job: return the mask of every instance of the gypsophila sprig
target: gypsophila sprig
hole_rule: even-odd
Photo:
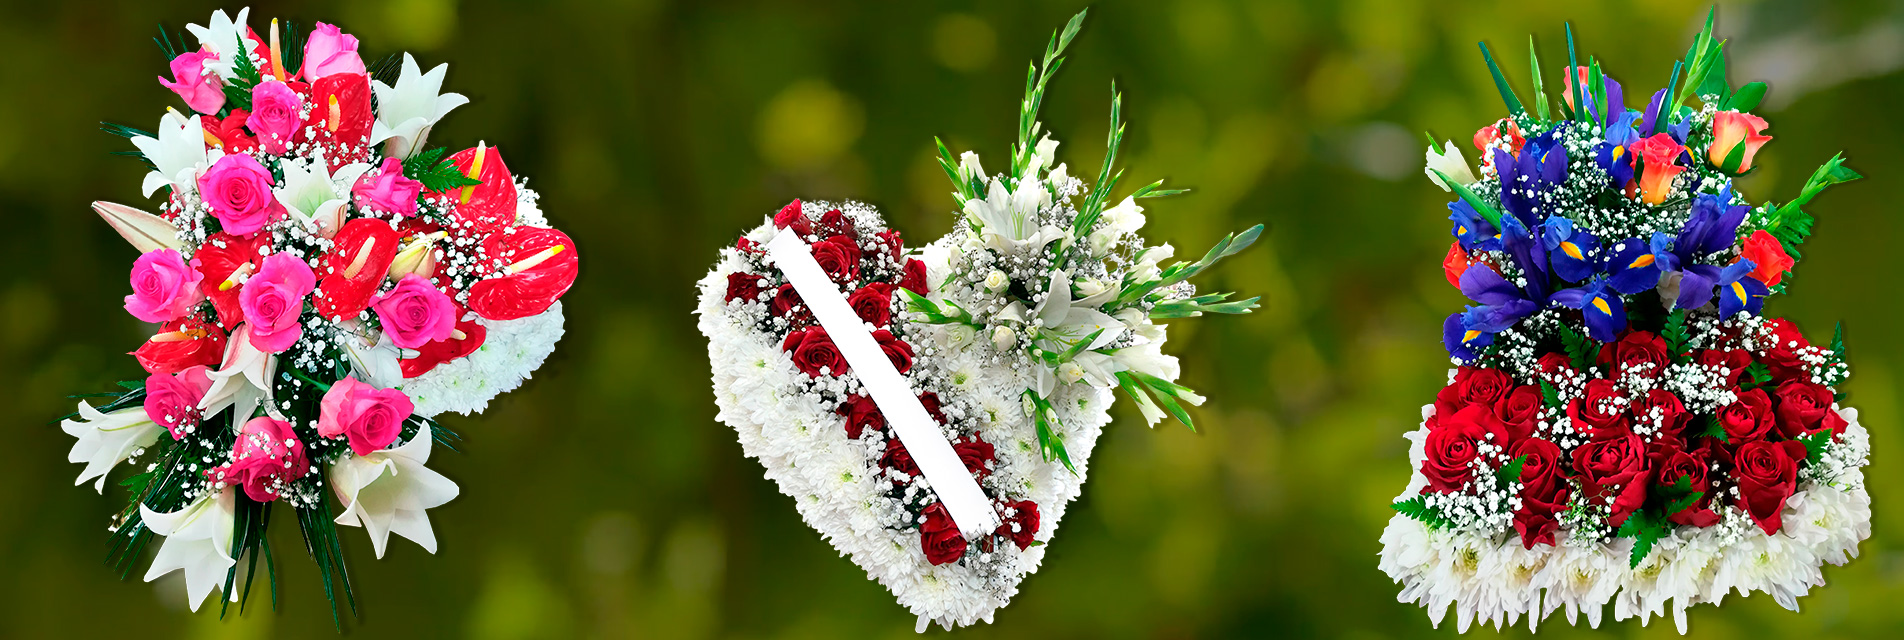
[[[1606,604],[1614,603],[1614,618],[1670,616],[1684,634],[1687,607],[1720,601],[1729,591],[1769,593],[1786,608],[1821,580],[1821,563],[1844,564],[1870,532],[1870,500],[1862,485],[1869,438],[1836,388],[1848,376],[1840,333],[1829,348],[1813,347],[1790,321],[1761,317],[1765,297],[1782,292],[1814,221],[1802,208],[1827,187],[1859,177],[1834,156],[1786,205],[1753,205],[1732,187],[1734,178],[1752,171],[1769,125],[1750,112],[1765,95],[1762,82],[1733,89],[1724,76],[1724,40],[1714,37],[1711,17],[1669,79],[1641,109],[1628,109],[1622,87],[1590,57],[1579,66],[1570,26],[1559,110],[1549,110],[1537,58],[1533,60],[1533,109],[1525,108],[1484,44],[1482,55],[1509,114],[1472,136],[1482,162],[1476,172],[1453,142],[1429,145],[1425,174],[1454,196],[1448,206],[1454,239],[1442,264],[1448,282],[1475,303],[1445,319],[1442,341],[1457,368],[1409,438],[1414,475],[1382,537],[1381,568],[1403,586],[1402,600],[1420,603],[1438,625],[1451,606],[1463,632],[1476,622],[1503,627],[1527,615],[1530,628],[1562,607],[1597,626]]]
[[[182,570],[189,607],[196,610],[215,588],[225,595],[220,612],[246,607],[262,563],[276,607],[276,570],[267,530],[279,504],[293,512],[341,631],[344,609],[357,610],[337,525],[364,527],[379,558],[393,533],[434,552],[437,539],[425,512],[457,496],[458,486],[426,465],[433,448],[459,441],[431,416],[482,411],[492,398],[521,384],[553,350],[562,333],[561,299],[577,276],[577,253],[568,235],[549,227],[526,183],[512,176],[495,147],[417,152],[438,120],[464,98],[439,92],[446,64],[424,74],[406,53],[399,72],[374,78],[357,53],[358,39],[320,21],[308,34],[274,19],[263,35],[249,27],[247,9],[188,26],[195,49],[162,28],[156,40],[169,61],[172,78],[159,81],[184,101],[185,112],[169,108],[155,132],[107,123],[105,131],[129,138],[137,151],[125,152],[149,166],[143,192],[159,196],[158,213],[100,201],[93,208],[141,254],[133,264],[125,310],[158,330],[132,354],[148,375],[96,406],[83,400],[60,426],[76,440],[68,459],[87,464],[78,481],[100,489],[118,466],[133,472],[119,483],[132,498],[111,520],[111,565],[128,578],[150,542],[161,540],[144,580]]]

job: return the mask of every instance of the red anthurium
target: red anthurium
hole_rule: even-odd
[[[200,289],[213,304],[217,312],[219,323],[227,332],[245,320],[238,300],[243,280],[256,270],[267,253],[270,240],[268,235],[257,234],[247,238],[239,238],[220,232],[211,236],[194,255],[192,264],[201,273]]]
[[[235,109],[222,121],[211,115],[201,115],[200,119],[208,144],[215,144],[223,148],[226,153],[247,153],[258,147],[256,138],[245,129],[244,125],[250,113],[243,109]]]
[[[482,345],[486,338],[486,328],[473,319],[461,319],[456,325],[456,332],[450,339],[431,342],[419,348],[417,357],[399,361],[403,376],[407,379],[421,376],[440,364],[464,357],[472,353]]]
[[[163,325],[160,331],[131,353],[149,374],[170,374],[200,365],[216,368],[220,365],[228,338],[225,332],[193,315]]]
[[[466,225],[465,233],[482,236],[498,232],[514,223],[517,203],[517,193],[511,173],[503,162],[496,147],[480,147],[466,149],[451,156],[450,160],[461,172],[483,182],[479,185],[453,189],[448,192],[453,205],[451,215]]]
[[[310,102],[313,107],[306,121],[305,131],[312,132],[312,141],[322,146],[329,168],[334,171],[343,165],[368,160],[367,142],[374,118],[371,101],[371,92],[367,76],[354,73],[339,73],[317,79],[310,84]]]
[[[372,296],[376,293],[399,249],[399,234],[384,220],[361,218],[345,224],[334,239],[335,245],[324,257],[319,272],[321,277],[315,302],[318,310],[324,316],[338,319],[355,317],[366,309]]]
[[[535,227],[518,227],[507,232],[490,236],[483,242],[487,255],[504,263],[500,276],[481,281],[470,287],[469,308],[489,320],[511,320],[540,314],[562,296],[574,282],[578,271],[578,257],[572,240],[565,234],[555,229]]]

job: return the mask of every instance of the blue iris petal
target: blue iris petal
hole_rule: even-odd
[[[1767,288],[1756,279],[1748,276],[1757,267],[1753,261],[1743,259],[1723,269],[1720,275],[1718,291],[1720,318],[1730,318],[1743,310],[1757,315],[1762,308],[1763,298],[1767,293]]]
[[[1606,261],[1606,270],[1611,276],[1609,283],[1613,289],[1623,294],[1635,294],[1655,287],[1658,283],[1662,273],[1658,254],[1654,252],[1651,245],[1635,237],[1617,242],[1608,253]]]

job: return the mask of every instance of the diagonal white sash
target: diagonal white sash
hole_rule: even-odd
[[[893,430],[964,535],[969,538],[993,532],[1000,524],[986,496],[916,395],[869,332],[866,324],[852,309],[846,299],[814,259],[809,245],[791,230],[783,229],[766,244],[767,252],[831,338]]]

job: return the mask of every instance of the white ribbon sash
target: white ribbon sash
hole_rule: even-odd
[[[809,245],[791,230],[783,229],[765,245],[770,256],[831,338],[922,473],[964,535],[969,538],[993,532],[999,525],[994,509],[937,424],[869,332],[866,324],[852,309],[846,299],[814,259]]]

